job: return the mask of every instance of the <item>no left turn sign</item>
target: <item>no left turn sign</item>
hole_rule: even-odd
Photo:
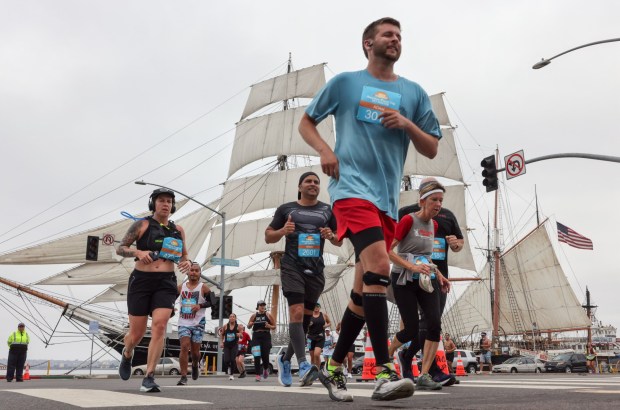
[[[506,176],[507,179],[511,179],[518,176],[526,173],[524,154],[523,150],[519,151],[504,157],[505,162]]]

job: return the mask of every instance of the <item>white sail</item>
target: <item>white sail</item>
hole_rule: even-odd
[[[442,137],[439,142],[438,153],[434,159],[430,159],[418,153],[412,143],[409,146],[408,152],[404,167],[404,175],[411,175],[437,176],[463,182],[463,177],[457,154],[453,130],[448,128],[441,128]]]
[[[431,103],[433,111],[441,127],[446,127],[451,128],[453,127],[448,116],[446,108],[444,102],[443,98],[444,92],[440,93],[429,96]]]
[[[323,175],[319,165],[294,168],[282,171],[270,172],[249,177],[226,181],[221,201],[221,207],[226,212],[227,218],[232,219],[238,216],[264,209],[276,208],[283,204],[297,199],[299,177],[304,173],[311,171],[321,176],[322,186],[318,199],[326,203],[330,202],[329,196],[327,192],[328,177]]]
[[[282,238],[278,243],[266,244],[264,238],[264,232],[273,218],[269,217],[260,219],[240,222],[229,228],[226,234],[226,258],[235,259],[264,252],[284,251],[285,238]],[[341,247],[333,246],[330,241],[325,241],[324,252],[335,255],[346,261],[352,257],[353,251],[349,241],[345,240]],[[211,238],[206,255],[211,256],[217,253],[220,247],[221,229],[221,225],[212,228]]]
[[[261,159],[283,155],[297,155],[316,156],[317,152],[304,141],[298,131],[298,127],[306,107],[298,107],[243,121],[237,125],[233,149],[230,161],[228,176],[233,175],[236,171],[253,162]],[[317,129],[330,147],[334,148],[335,140],[332,117],[328,118],[317,125]]]
[[[94,262],[86,261],[85,257],[86,253],[87,236],[97,236],[101,238],[106,234],[113,234],[117,241],[121,239],[134,221],[130,219],[123,219],[123,220],[78,233],[74,234],[30,247],[0,255],[0,264],[8,264],[13,265],[24,264],[28,265],[47,264],[95,263],[117,262],[122,258],[116,255],[116,251],[114,246],[107,246],[100,244],[99,249],[98,261]],[[179,210],[183,205],[187,203],[187,198],[176,203]],[[143,217],[151,213],[145,212],[138,215],[138,217]]]
[[[541,225],[513,247],[508,250],[501,256],[502,260],[500,267],[500,313],[499,324],[505,334],[517,334],[532,330],[534,326],[541,331],[559,331],[569,329],[589,327],[590,322],[572,289],[559,263],[554,251],[545,225]],[[490,293],[488,279],[471,285],[450,309],[444,315],[456,323],[462,323],[467,335],[477,325],[478,331],[490,329]]]
[[[459,252],[450,252],[449,261],[449,265],[472,271],[476,269],[467,233],[466,219],[465,198],[464,193],[466,188],[462,185],[450,185],[446,187],[446,191],[444,198],[443,206],[453,212],[458,222],[464,237],[464,248]],[[419,194],[417,189],[413,190],[401,192],[399,206],[401,207],[417,203],[419,198]]]
[[[309,67],[266,80],[253,85],[241,118],[243,119],[260,109],[272,103],[289,99],[298,98],[312,98],[321,88],[325,83],[324,64],[320,64]]]

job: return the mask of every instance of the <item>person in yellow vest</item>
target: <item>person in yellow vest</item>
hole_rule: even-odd
[[[23,382],[23,371],[27,355],[27,350],[30,339],[29,336],[25,330],[25,323],[19,323],[17,331],[14,331],[9,337],[7,342],[9,349],[6,378],[7,382],[11,382],[15,378],[17,382]]]

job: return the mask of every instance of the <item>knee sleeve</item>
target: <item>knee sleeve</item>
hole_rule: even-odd
[[[354,305],[358,306],[363,307],[363,300],[362,295],[359,294],[354,292],[355,291],[351,290],[350,297]]]
[[[386,287],[390,286],[391,280],[388,276],[381,275],[370,271],[364,273],[362,278],[364,284],[369,285],[380,285]]]

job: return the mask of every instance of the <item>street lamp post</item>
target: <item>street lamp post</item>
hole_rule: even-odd
[[[548,59],[542,58],[543,59],[532,66],[533,69],[539,69],[544,67],[551,63],[551,60],[563,55],[579,49],[599,44],[613,42],[620,41],[620,38],[613,38],[615,39],[610,39],[598,41],[582,45],[563,52]]]
[[[179,194],[215,213],[221,217],[222,221],[221,255],[221,259],[225,260],[226,216],[226,212],[219,212],[212,208],[181,192],[163,185],[141,181],[135,181],[135,184],[142,185],[149,185],[167,189]],[[221,267],[220,283],[219,286],[220,292],[219,315],[219,328],[223,328],[223,323],[224,305],[223,301],[225,284],[224,285],[225,273],[225,266],[222,262]],[[217,347],[218,345],[217,354],[217,372],[221,374],[222,368],[223,356],[223,352],[218,340]]]

